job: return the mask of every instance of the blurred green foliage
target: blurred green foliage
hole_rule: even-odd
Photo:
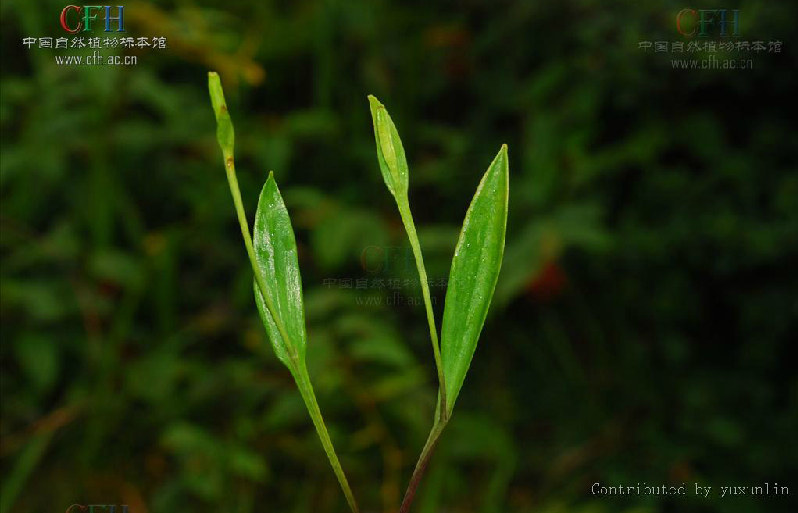
[[[213,1],[125,2],[128,34],[168,37],[168,50],[141,50],[137,67],[57,67],[51,50],[23,47],[22,37],[61,36],[58,18],[64,2],[4,0],[0,7],[2,70],[0,97],[0,306],[2,346],[1,511],[64,511],[71,503],[128,504],[131,511],[341,512],[346,507],[291,379],[269,348],[252,301],[251,276],[220,162],[206,88],[207,70],[220,71],[236,122],[239,177],[250,217],[269,169],[275,169],[297,232],[307,307],[308,364],[339,455],[365,511],[394,511],[432,418],[435,378],[420,297],[406,239],[377,167],[366,95],[375,93],[389,108],[403,136],[413,179],[410,197],[431,279],[446,278],[461,220],[482,171],[502,142],[510,145],[511,192],[506,255],[497,293],[455,415],[436,452],[415,508],[419,513],[791,512],[789,497],[715,499],[593,496],[591,484],[698,483],[715,486],[781,482],[798,494],[798,384],[791,350],[798,325],[798,149],[794,114],[787,114],[796,90],[796,12],[786,3],[708,0],[702,3],[567,0],[560,2]],[[638,41],[675,40],[674,15],[684,7],[741,9],[742,39],[783,41],[782,53],[757,56],[753,71],[671,70],[668,56],[638,51]],[[440,320],[445,287],[432,287]]]

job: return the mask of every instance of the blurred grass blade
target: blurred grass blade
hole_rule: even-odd
[[[261,191],[256,215],[253,239],[256,261],[265,279],[266,292],[272,299],[274,307],[274,317],[281,319],[286,331],[292,336],[293,340],[285,340],[268,310],[263,296],[255,281],[254,286],[256,303],[262,320],[277,357],[290,369],[295,373],[297,363],[304,362],[306,343],[306,336],[301,279],[297,256],[297,250],[294,233],[288,213],[272,173],[271,172]],[[292,361],[293,355],[297,357],[299,361]]]
[[[396,201],[413,253],[419,275],[435,362],[439,381],[439,416],[444,422],[447,416],[445,379],[441,359],[438,337],[427,276],[420,245],[409,204],[408,193],[409,172],[403,146],[397,130],[385,107],[373,95],[368,96],[373,122],[379,166],[386,184]]]
[[[54,430],[47,430],[32,437],[25,446],[14,465],[5,472],[0,490],[0,513],[12,513],[12,507],[25,485],[46,451],[54,434]]]
[[[446,297],[441,337],[443,365],[447,388],[448,410],[450,415],[470,364],[484,323],[499,274],[504,251],[509,189],[509,172],[507,148],[504,144],[484,175],[467,212],[456,248],[450,273]]]

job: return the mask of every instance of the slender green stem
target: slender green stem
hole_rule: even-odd
[[[344,472],[336,454],[318,405],[314,391],[305,366],[303,361],[300,365],[295,376],[297,385],[311,417],[323,447],[346,498],[348,504],[353,513],[358,513],[358,507]]]
[[[448,417],[448,411],[446,405],[446,389],[436,325],[432,308],[427,275],[424,264],[419,241],[412,216],[407,202],[405,200],[404,204],[397,202],[402,220],[408,235],[419,275],[421,287],[426,309],[426,313],[433,350],[434,358],[437,370],[439,385],[440,408],[438,414],[441,421],[445,423]]]
[[[399,513],[408,513],[413,502],[419,485],[441,434],[449,419],[446,398],[446,388],[439,343],[430,294],[427,275],[416,230],[408,202],[406,200],[403,204],[397,202],[402,220],[409,239],[416,263],[425,304],[426,312],[433,351],[439,382],[439,399],[432,429],[424,446],[418,460],[404,496]]]
[[[415,498],[416,493],[421,480],[428,465],[434,450],[437,445],[440,436],[448,421],[439,422],[436,420],[424,446],[409,483],[400,508],[399,513],[409,513],[412,504]]]

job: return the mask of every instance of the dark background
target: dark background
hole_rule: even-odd
[[[446,278],[460,224],[477,183],[502,143],[509,144],[511,191],[505,260],[488,321],[456,409],[423,483],[415,510],[420,513],[794,512],[798,487],[798,389],[793,348],[798,321],[798,148],[795,128],[796,12],[788,2],[658,2],[565,0],[556,2],[190,1],[125,3],[126,36],[167,36],[167,50],[135,50],[137,67],[56,66],[54,56],[81,52],[23,47],[22,37],[65,36],[57,20],[65,2],[4,0],[0,9],[2,55],[0,205],[2,384],[2,512],[59,512],[74,503],[129,504],[131,512],[342,512],[346,506],[291,377],[270,349],[254,305],[249,268],[224,174],[207,89],[207,70],[221,73],[236,130],[239,177],[247,212],[252,217],[260,188],[272,168],[283,191],[297,234],[309,332],[308,359],[322,410],[361,506],[367,512],[394,512],[431,423],[437,383],[418,288],[403,282],[417,278],[399,216],[378,170],[366,94],[374,94],[388,107],[402,136],[410,165],[410,198],[431,279]],[[753,70],[672,70],[671,55],[638,50],[639,41],[686,41],[675,31],[675,16],[683,7],[740,9],[741,41],[783,41],[782,53],[753,55]],[[688,498],[638,496],[604,498],[590,493],[594,482],[610,485],[688,485]],[[716,498],[720,486],[767,483],[790,486],[790,496]],[[695,482],[713,486],[713,499],[692,497]],[[445,287],[432,287],[440,324]],[[397,291],[378,285],[399,278]]]

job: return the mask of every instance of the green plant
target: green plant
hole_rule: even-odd
[[[288,213],[271,172],[261,192],[256,214],[254,243],[250,234],[235,171],[234,150],[234,132],[218,74],[211,72],[209,76],[209,89],[217,123],[217,136],[223,155],[226,172],[248,256],[254,273],[254,289],[257,307],[273,348],[279,360],[288,367],[295,381],[348,503],[353,512],[358,513],[358,507],[337,456],[320,411],[305,363],[306,336],[300,272],[298,265],[296,244]]]
[[[402,513],[409,511],[419,483],[440,436],[450,418],[475,350],[497,282],[504,250],[509,190],[509,171],[507,146],[503,145],[481,180],[467,212],[457,244],[451,268],[445,302],[440,350],[423,259],[408,201],[408,167],[402,143],[393,121],[384,106],[374,96],[369,96],[380,169],[388,189],[394,197],[410,241],[420,277],[439,382],[438,402],[432,428],[415,468],[400,509]]]
[[[408,512],[422,476],[442,432],[449,420],[475,351],[499,275],[504,249],[509,190],[509,172],[507,146],[503,145],[481,180],[467,212],[455,251],[449,278],[440,342],[438,337],[423,258],[408,200],[409,171],[401,139],[387,110],[375,97],[369,96],[380,170],[387,187],[395,199],[412,248],[420,279],[439,383],[438,398],[432,429],[414,470],[399,512]],[[254,276],[254,294],[259,313],[277,357],[289,370],[295,381],[351,510],[357,512],[357,505],[324,423],[305,363],[306,337],[301,281],[294,235],[289,216],[272,173],[268,177],[260,194],[252,239],[235,172],[234,147],[234,132],[218,73],[209,72],[209,89],[217,124],[217,138],[223,154],[225,168],[241,231]]]

